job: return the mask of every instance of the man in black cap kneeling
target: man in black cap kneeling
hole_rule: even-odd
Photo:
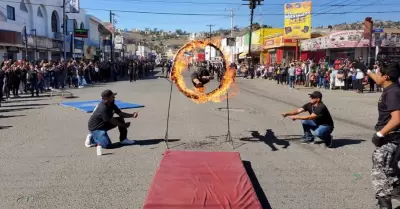
[[[332,147],[332,138],[331,134],[334,128],[334,123],[330,113],[327,107],[322,101],[322,93],[318,91],[314,91],[313,93],[309,94],[310,98],[310,102],[304,105],[301,108],[285,113],[280,114],[284,117],[290,116],[291,120],[302,120],[302,124],[304,132],[304,136],[302,138],[302,143],[309,143],[314,142],[314,136],[324,141],[327,147]],[[307,111],[311,115],[305,116],[298,116],[298,114],[302,113]],[[314,135],[310,132],[313,131]]]
[[[106,90],[101,93],[102,100],[95,109],[92,114],[88,122],[88,128],[90,132],[87,136],[85,142],[85,147],[90,147],[100,145],[104,148],[109,148],[112,144],[107,133],[110,130],[116,127],[118,127],[120,134],[120,144],[125,145],[132,145],[136,141],[127,139],[127,129],[130,125],[130,122],[125,122],[124,118],[137,118],[138,114],[136,111],[132,114],[123,112],[115,105],[115,97],[116,93],[114,93],[110,90]],[[115,112],[119,117],[113,117]]]

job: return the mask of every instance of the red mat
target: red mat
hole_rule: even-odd
[[[244,167],[239,153],[235,152],[206,152],[184,151],[171,151],[169,150],[164,152],[162,160],[154,178],[144,205],[143,209],[260,209],[262,208],[251,182]]]

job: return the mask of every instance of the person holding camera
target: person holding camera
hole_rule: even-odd
[[[375,127],[376,132],[372,138],[372,142],[376,147],[372,155],[372,170],[371,174],[372,180],[372,184],[380,209],[392,209],[391,197],[399,195],[400,183],[399,179],[400,173],[399,165],[400,155],[400,87],[398,82],[400,75],[400,67],[398,62],[382,68],[380,72],[375,73],[371,70],[367,71],[368,76],[378,85],[383,86],[383,91],[378,103],[378,108],[379,114],[378,121]]]
[[[101,93],[102,100],[95,109],[88,122],[88,128],[90,132],[87,136],[85,142],[85,147],[90,147],[100,145],[104,148],[109,148],[112,144],[107,133],[110,130],[118,127],[120,134],[120,144],[125,145],[133,145],[136,141],[127,139],[128,130],[126,129],[130,127],[130,122],[125,122],[124,118],[137,118],[138,114],[136,111],[132,114],[123,112],[115,105],[115,96],[118,93],[114,93],[110,90],[106,90]],[[113,117],[114,113],[120,117]]]

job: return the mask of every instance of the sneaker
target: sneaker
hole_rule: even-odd
[[[330,136],[325,139],[325,145],[327,148],[331,148],[333,144],[333,138],[331,134]]]
[[[304,139],[301,140],[301,143],[304,144],[309,144],[314,142],[314,139],[313,138],[309,139],[304,138]]]
[[[91,138],[92,140],[92,135],[90,134],[88,134],[85,141],[85,147],[87,147],[87,148],[95,146],[96,145],[92,144]]]
[[[120,144],[125,145],[132,145],[136,143],[136,141],[134,140],[124,139],[126,140],[121,141]]]

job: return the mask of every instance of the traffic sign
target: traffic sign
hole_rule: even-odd
[[[373,29],[373,33],[383,33],[384,31],[384,29]]]

